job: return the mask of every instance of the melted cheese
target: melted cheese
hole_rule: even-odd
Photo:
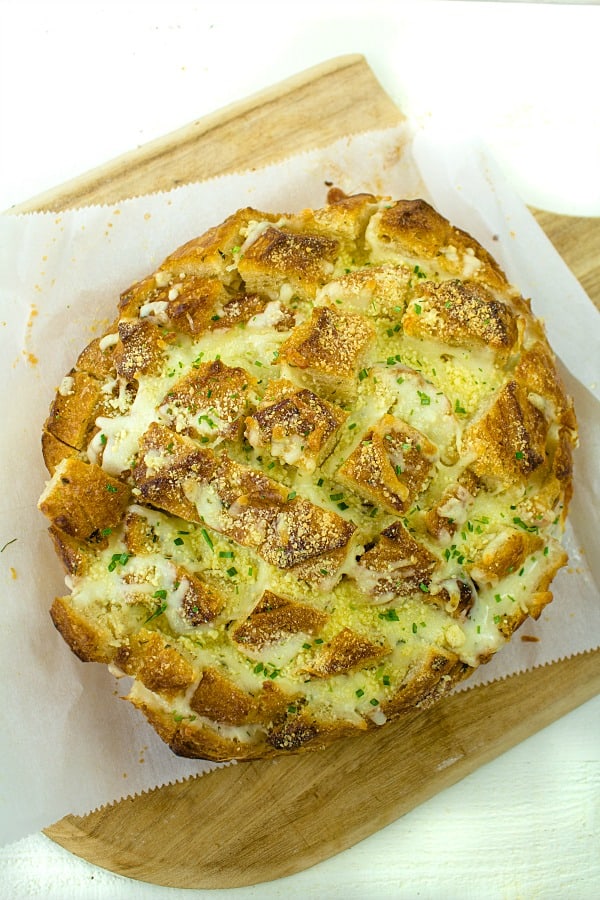
[[[116,477],[130,468],[138,448],[139,439],[153,422],[158,421],[159,416],[156,405],[162,391],[162,379],[146,379],[141,383],[132,406],[128,411],[115,417],[101,416],[95,422],[105,439],[102,456],[102,466],[107,473]],[[97,444],[94,444],[91,453],[97,455]]]
[[[400,364],[389,366],[375,366],[371,371],[371,376],[380,382],[390,401],[389,412],[412,426],[429,438],[438,448],[443,459],[450,460],[454,457],[459,433],[459,425],[447,396],[421,374]]]
[[[257,314],[251,317],[246,326],[251,329],[269,329],[280,322],[284,318],[285,314],[281,308],[280,300],[269,302],[262,313]]]

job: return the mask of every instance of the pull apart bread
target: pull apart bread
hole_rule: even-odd
[[[244,209],[172,253],[155,272],[123,292],[114,324],[86,347],[59,386],[43,431],[43,454],[51,476],[40,500],[70,593],[53,601],[51,619],[76,655],[133,678],[129,698],[177,755],[219,760],[256,758],[323,747],[339,738],[382,726],[410,708],[428,706],[495,653],[528,616],[537,617],[550,599],[551,579],[567,559],[559,541],[571,492],[576,421],[541,324],[486,250],[421,200],[397,200],[331,190],[325,208],[287,215]]]

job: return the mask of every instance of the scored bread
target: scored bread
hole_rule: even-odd
[[[565,394],[542,326],[485,248],[422,201],[345,194],[333,188],[323,209],[283,215],[246,208],[174,252],[151,274],[122,293],[114,323],[86,347],[59,386],[43,430],[43,454],[50,476],[40,501],[70,592],[52,603],[51,618],[75,654],[133,679],[128,697],[178,755],[219,760],[256,758],[323,747],[339,738],[381,726],[413,707],[427,707],[492,656],[528,616],[537,617],[551,599],[550,582],[567,558],[560,541],[572,488],[571,451],[578,438],[572,401]]]

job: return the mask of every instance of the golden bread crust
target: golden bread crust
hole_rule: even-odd
[[[540,323],[487,251],[422,200],[393,200],[332,190],[324,208],[283,215],[247,207],[175,251],[154,271],[121,293],[114,323],[84,348],[57,390],[42,432],[42,452],[51,477],[39,502],[72,593],[53,602],[51,620],[81,660],[103,662],[132,680],[128,697],[176,754],[218,760],[260,758],[322,748],[339,739],[373,729],[415,707],[429,707],[498,651],[527,617],[536,618],[551,599],[550,582],[567,559],[559,540],[572,490],[572,450],[576,443],[576,418]]]

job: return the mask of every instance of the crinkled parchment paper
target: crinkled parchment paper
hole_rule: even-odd
[[[597,647],[600,643],[599,562],[593,546],[599,527],[600,405],[598,401],[599,320],[596,310],[529,214],[475,141],[450,146],[431,130],[415,134],[406,126],[341,140],[325,150],[303,154],[270,168],[222,178],[108,206],[66,212],[0,218],[0,349],[3,367],[2,488],[0,503],[0,573],[3,605],[0,634],[0,682],[3,686],[0,783],[0,840],[8,842],[45,827],[68,813],[81,814],[127,795],[210,770],[214,764],[175,758],[131,705],[118,698],[120,686],[103,666],[78,662],[53,627],[47,611],[55,595],[65,593],[62,572],[46,533],[47,524],[36,506],[46,478],[40,451],[40,431],[56,388],[82,348],[112,320],[120,291],[153,270],[170,251],[244,205],[279,212],[323,205],[330,181],[348,192],[370,191],[398,198],[424,196],[455,223],[473,234],[491,251],[524,294],[533,298],[533,311],[545,318],[551,342],[564,363],[566,384],[576,400],[582,446],[576,455],[576,488],[566,540],[571,562],[555,581],[555,599],[537,623],[526,623],[520,632],[541,640],[521,642],[520,635],[474,678],[487,681]]]

